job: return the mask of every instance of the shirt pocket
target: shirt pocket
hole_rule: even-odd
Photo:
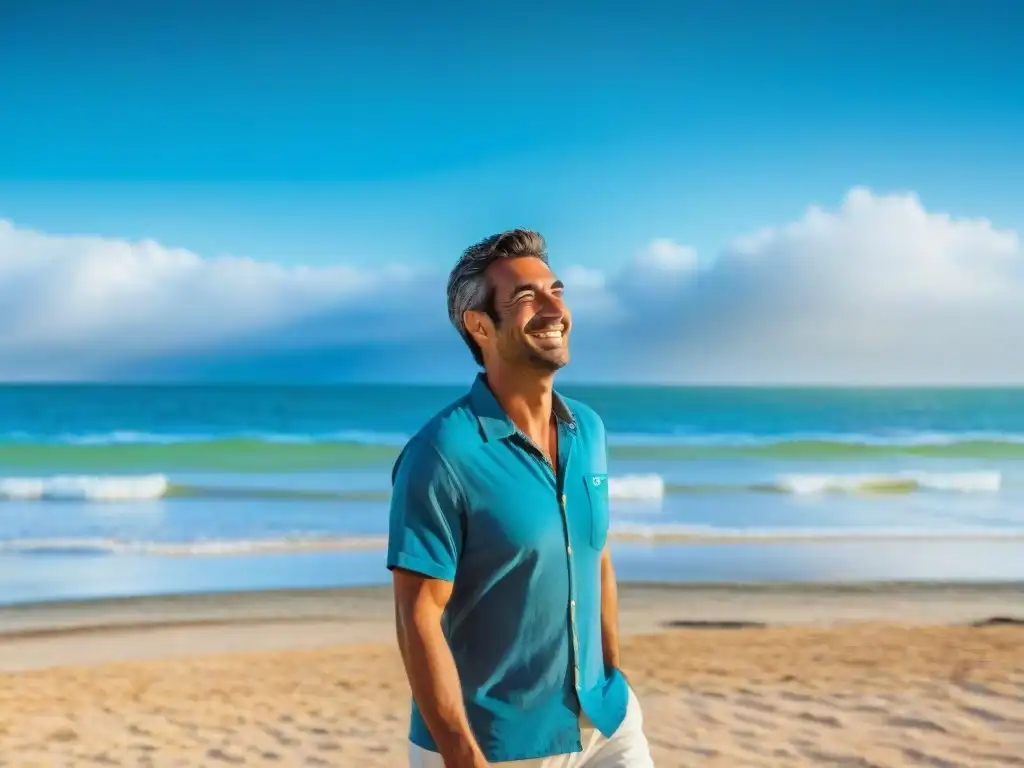
[[[607,540],[609,523],[609,507],[608,478],[607,474],[585,474],[584,478],[590,509],[590,544],[596,549],[603,549]]]

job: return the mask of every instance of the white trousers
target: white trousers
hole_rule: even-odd
[[[639,702],[630,688],[626,715],[621,725],[609,739],[587,722],[581,727],[583,751],[543,758],[496,763],[496,765],[524,768],[654,768],[647,740],[643,731],[643,716]],[[410,768],[445,768],[440,755],[410,743]]]

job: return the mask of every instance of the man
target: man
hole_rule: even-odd
[[[609,505],[604,424],[593,410],[554,393],[553,377],[569,360],[570,313],[563,299],[563,285],[549,269],[544,239],[533,231],[515,230],[493,236],[467,249],[451,273],[448,285],[449,317],[483,369],[468,394],[433,417],[406,446],[394,467],[388,557],[393,576],[398,640],[413,696],[409,762],[418,768],[479,768],[497,763],[550,768],[646,768],[652,765],[638,702],[619,669],[616,583],[607,545]]]

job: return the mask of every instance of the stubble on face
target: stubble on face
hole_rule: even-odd
[[[540,258],[522,257],[494,263],[488,273],[493,291],[496,320],[496,351],[503,361],[516,367],[523,366],[542,373],[554,373],[569,363],[570,312],[562,300],[563,285]]]

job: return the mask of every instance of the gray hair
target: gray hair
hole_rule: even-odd
[[[463,319],[464,311],[485,311],[497,323],[497,317],[493,301],[493,291],[488,284],[484,273],[491,264],[502,259],[522,257],[536,257],[547,263],[548,259],[545,240],[539,233],[531,230],[515,229],[493,235],[466,249],[450,273],[447,285],[447,296],[449,319],[469,348],[478,364],[483,367],[482,352],[466,328]]]

